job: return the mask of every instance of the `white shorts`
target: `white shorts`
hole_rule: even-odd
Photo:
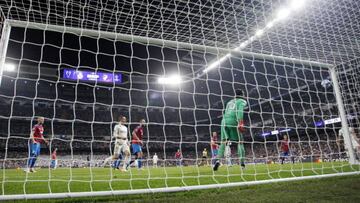
[[[126,142],[122,144],[118,143],[116,143],[114,149],[114,154],[115,154],[119,155],[124,153],[125,151],[129,151],[130,153],[130,149],[127,143]]]

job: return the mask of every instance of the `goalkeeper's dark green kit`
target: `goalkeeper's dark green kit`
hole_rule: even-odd
[[[224,156],[225,146],[225,141],[232,141],[238,143],[237,150],[239,158],[241,163],[244,163],[245,155],[245,151],[243,142],[243,135],[242,135],[244,124],[243,118],[244,114],[244,109],[248,103],[243,99],[237,98],[231,100],[227,103],[225,111],[223,115],[223,118],[221,122],[221,143],[219,151],[219,158],[222,158]]]

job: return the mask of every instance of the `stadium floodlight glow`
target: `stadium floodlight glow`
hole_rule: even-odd
[[[239,51],[247,46],[248,42],[249,41],[244,41],[246,42],[243,42],[239,45],[240,46],[234,49],[235,51]]]
[[[271,21],[266,24],[266,28],[269,29],[274,26],[274,22],[272,21]]]
[[[292,0],[290,4],[290,8],[293,10],[297,10],[301,8],[305,5],[306,0]]]
[[[177,75],[173,75],[169,77],[161,77],[158,79],[158,83],[160,84],[164,84],[165,86],[165,84],[172,85],[177,85],[181,83],[182,83],[182,79],[181,76]]]
[[[241,43],[239,47],[240,48],[245,48],[245,47],[247,43],[247,41],[242,43]]]
[[[264,32],[262,29],[261,29],[257,31],[255,35],[258,37],[262,36]]]
[[[283,8],[279,10],[277,14],[277,20],[281,20],[286,18],[290,15],[290,11],[288,9],[284,8]]]
[[[7,63],[5,63],[4,66],[4,71],[11,72],[15,71],[16,69],[16,68],[15,64]]]
[[[229,57],[231,56],[230,52],[229,54],[227,54],[218,60],[211,64],[206,68],[202,71],[205,73],[214,68],[218,66]]]

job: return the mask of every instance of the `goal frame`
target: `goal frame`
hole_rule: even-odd
[[[3,69],[5,62],[10,35],[12,27],[31,28],[31,29],[46,30],[58,32],[64,32],[93,37],[97,37],[155,45],[180,49],[184,49],[196,51],[204,51],[219,55],[233,54],[238,56],[247,57],[258,59],[275,61],[287,63],[301,64],[305,66],[311,66],[315,67],[328,68],[329,70],[340,115],[342,127],[344,128],[344,140],[346,145],[351,146],[351,140],[344,106],[338,81],[336,69],[336,65],[294,58],[290,58],[282,56],[248,52],[236,49],[214,47],[196,44],[151,38],[97,30],[85,29],[55,25],[23,21],[5,19],[3,23],[2,36],[0,42],[0,88],[1,86],[1,79],[3,75]],[[324,178],[351,175],[359,175],[360,171],[354,172],[345,172],[329,174],[273,179],[256,181],[229,183],[173,187],[124,190],[99,191],[85,192],[54,193],[42,194],[0,195],[0,200],[40,199],[57,198],[68,198],[98,196],[128,195],[135,194],[177,192],[193,190],[210,189],[216,189],[239,186],[246,186],[272,183]],[[353,147],[349,147],[349,164],[360,164],[355,159]]]

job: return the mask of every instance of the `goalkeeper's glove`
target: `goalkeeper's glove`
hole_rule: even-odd
[[[238,128],[239,132],[244,133],[245,131],[244,124],[244,120],[240,120],[238,123]]]

